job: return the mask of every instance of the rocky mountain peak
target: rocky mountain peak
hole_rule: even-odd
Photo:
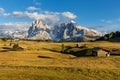
[[[41,39],[42,40],[51,39],[50,34],[49,36],[50,32],[50,26],[46,24],[42,24],[44,23],[40,20],[36,20],[34,21],[33,21],[32,25],[29,29],[28,32],[28,38],[33,39]]]
[[[36,29],[42,29],[47,30],[45,29],[50,29],[50,26],[47,24],[42,24],[44,23],[40,20],[36,19],[37,20],[33,21],[32,26],[35,26]]]

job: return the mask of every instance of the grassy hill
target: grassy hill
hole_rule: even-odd
[[[119,80],[120,78],[120,54],[119,56],[120,43],[114,42],[115,43],[109,42],[76,42],[78,43],[72,42],[64,42],[60,43],[50,42],[46,42],[26,41],[13,41],[11,42],[18,43],[20,47],[24,48],[24,50],[22,51],[13,51],[11,50],[12,46],[10,46],[11,40],[4,41],[0,40],[0,80],[99,80],[103,79],[110,80]],[[73,51],[73,53],[80,52],[79,54],[81,54],[81,50],[87,49],[91,50],[90,49],[97,46],[99,47],[103,47],[112,50],[112,54],[119,54],[108,57],[90,57],[92,56],[84,57],[78,57],[72,54],[68,54],[60,53],[61,51],[61,45],[64,44],[66,52]],[[87,48],[75,48],[76,44],[84,45],[85,43],[87,46]],[[66,47],[72,47],[68,49]],[[86,52],[89,53],[89,51]],[[6,48],[3,47],[8,47]]]

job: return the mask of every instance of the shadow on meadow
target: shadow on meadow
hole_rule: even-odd
[[[39,58],[45,58],[54,59],[52,57],[48,56],[36,56]]]
[[[92,53],[91,49],[85,48],[72,47],[66,46],[66,50],[65,48],[64,52],[61,53],[65,54],[69,54],[73,55],[77,57],[88,57],[92,55]]]
[[[1,48],[4,50],[0,50],[0,52],[4,52],[15,51],[21,51],[25,49],[21,47],[17,44],[12,45],[14,46],[5,46]]]
[[[43,48],[41,49],[53,52],[58,52],[58,53],[62,51],[55,49],[53,49]]]
[[[61,50],[53,49],[42,48],[45,50],[52,51],[53,52],[57,52],[63,54],[70,54],[77,57],[88,57],[92,55],[92,50],[87,48],[81,47],[77,47],[65,46],[63,50],[61,47]]]

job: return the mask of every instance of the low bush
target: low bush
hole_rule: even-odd
[[[25,50],[23,48],[18,45],[20,44],[14,44],[12,48],[12,50],[16,51],[17,50]]]

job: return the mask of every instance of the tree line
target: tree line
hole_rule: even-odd
[[[106,34],[103,36],[95,40],[100,41],[102,40],[107,41],[120,41],[120,31],[115,31],[117,32],[112,32],[108,34]]]

